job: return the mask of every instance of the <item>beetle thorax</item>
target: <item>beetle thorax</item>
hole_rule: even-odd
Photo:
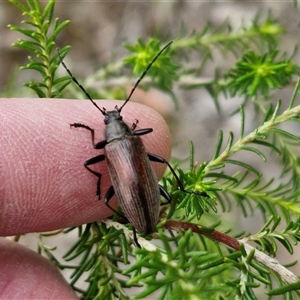
[[[106,112],[105,121],[106,126],[105,131],[105,135],[107,143],[111,142],[112,140],[125,138],[127,136],[131,136],[133,135],[132,131],[127,124],[124,123],[120,114],[117,110],[112,110],[114,111],[110,111]]]

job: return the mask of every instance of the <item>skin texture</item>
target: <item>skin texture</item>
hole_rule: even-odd
[[[69,124],[79,122],[94,128],[97,142],[104,139],[103,132],[104,126],[103,115],[87,100],[41,99],[0,99],[0,151],[1,155],[0,166],[0,230],[1,236],[15,235],[30,232],[41,232],[74,226],[104,219],[112,214],[102,201],[98,201],[95,195],[97,178],[83,167],[83,161],[102,153],[102,150],[94,150],[91,143],[90,132],[81,128],[77,129],[70,128]],[[0,299],[72,299],[76,297],[58,271],[45,259],[34,252],[18,244],[2,238],[0,242]],[[139,122],[137,129],[152,128],[154,132],[141,137],[148,152],[157,154],[169,160],[171,148],[170,134],[167,126],[163,120],[155,111],[135,103],[128,103],[122,111],[122,115],[126,123],[130,125],[138,118]],[[101,195],[103,200],[106,191],[110,184],[105,162],[93,165],[94,169],[103,174],[101,185]],[[99,106],[110,110],[123,102],[109,101],[97,101]],[[161,178],[165,168],[163,164],[153,163],[157,178]],[[109,203],[115,208],[116,204],[115,199]]]

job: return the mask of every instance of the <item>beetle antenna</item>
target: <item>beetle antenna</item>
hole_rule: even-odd
[[[61,63],[67,72],[69,74],[71,78],[75,83],[83,92],[93,104],[103,115],[107,115],[106,114],[105,110],[102,110],[94,101],[89,94],[85,89],[78,81],[73,75],[64,62],[61,54],[59,48],[56,48],[58,55],[59,58]]]
[[[162,53],[164,51],[174,42],[172,41],[170,42],[162,48],[152,60],[147,67],[135,84],[131,91],[129,95],[126,99],[122,106],[117,110],[120,112],[126,104],[130,99],[135,90],[141,81],[147,73],[152,66],[153,64]]]

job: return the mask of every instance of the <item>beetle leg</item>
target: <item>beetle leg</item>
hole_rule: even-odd
[[[111,186],[110,187],[107,191],[104,200],[105,205],[110,208],[113,212],[122,218],[124,218],[124,216],[127,221],[127,218],[119,212],[109,205],[109,202],[114,195],[115,193],[114,188],[115,187]],[[138,242],[137,238],[137,234],[135,229],[133,226],[133,239],[135,243],[136,243],[139,248],[141,248],[140,244]]]
[[[113,186],[109,186],[111,187],[107,190],[104,200],[105,205],[108,207],[115,213],[122,217],[123,217],[119,212],[109,205],[109,202],[115,193],[114,188]]]
[[[136,119],[134,123],[132,125],[131,130],[134,131],[137,126],[137,125],[139,121]]]
[[[92,144],[94,149],[103,149],[107,143],[106,139],[97,143],[95,143],[94,134],[94,129],[93,129],[86,125],[79,123],[74,123],[69,125],[72,127],[79,128],[83,128],[89,130],[91,133]]]
[[[144,129],[140,129],[133,132],[133,134],[138,136],[147,134],[153,131],[153,129],[151,128],[146,128]]]
[[[80,128],[84,128],[90,131],[91,133],[91,137],[93,146],[95,145],[94,140],[94,129],[93,129],[88,126],[84,124],[78,123],[72,123],[74,124],[70,124],[70,127]]]
[[[109,202],[114,195],[115,193],[114,188],[113,186],[109,186],[111,187],[107,190],[104,200],[105,205],[110,208],[113,212],[119,216],[119,217],[124,218],[127,220],[127,218],[122,214],[118,211],[109,205]]]
[[[105,155],[103,154],[96,156],[87,160],[84,162],[84,166],[85,168],[96,176],[97,176],[98,180],[97,181],[97,185],[96,196],[97,194],[99,201],[101,197],[100,196],[101,192],[100,191],[101,178],[102,174],[93,170],[88,166],[94,164],[95,164],[104,160],[105,160]]]
[[[107,143],[107,142],[108,141],[105,140],[101,141],[93,145],[94,149],[103,149]]]
[[[168,164],[167,165],[175,178],[178,184],[180,190],[187,193],[192,194],[200,195],[201,196],[206,196],[207,198],[207,194],[204,192],[196,192],[189,190],[184,189],[184,187],[178,176],[175,171],[169,163],[168,161],[161,157],[154,154],[147,153],[148,156],[151,162],[152,161],[162,163]]]
[[[164,188],[163,186],[159,185],[160,193],[161,196],[164,197],[167,201],[166,203],[162,203],[162,205],[169,204],[171,202],[171,198],[169,194]]]
[[[136,244],[140,249],[141,247],[139,243],[138,244],[137,232],[136,234],[136,230],[133,226],[133,239]]]

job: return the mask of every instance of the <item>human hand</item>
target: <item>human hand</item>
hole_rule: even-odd
[[[104,219],[112,214],[102,201],[98,201],[95,196],[97,178],[83,167],[84,161],[99,154],[100,150],[93,149],[89,132],[83,129],[70,129],[70,123],[79,122],[90,126],[95,129],[96,141],[104,140],[103,131],[104,127],[103,116],[89,101],[84,100],[40,99],[0,99],[0,127],[1,131],[0,142],[1,147],[0,174],[0,202],[1,206],[0,225],[0,232],[2,236],[15,235],[30,232],[40,232],[75,226]],[[1,268],[0,283],[0,298],[21,299],[42,299],[59,299],[76,297],[60,274],[48,261],[32,251],[12,242],[2,239],[0,243],[0,264]],[[138,118],[138,128],[153,128],[153,133],[141,137],[148,151],[169,159],[171,147],[169,130],[162,118],[149,108],[133,103],[128,103],[122,112],[125,121],[129,126]],[[101,195],[103,199],[110,182],[105,163],[95,164],[95,169],[103,174],[101,185]],[[110,110],[123,102],[101,101],[97,104]],[[162,176],[165,166],[161,164],[153,164],[159,179]],[[111,205],[116,207],[116,201],[112,200]]]

